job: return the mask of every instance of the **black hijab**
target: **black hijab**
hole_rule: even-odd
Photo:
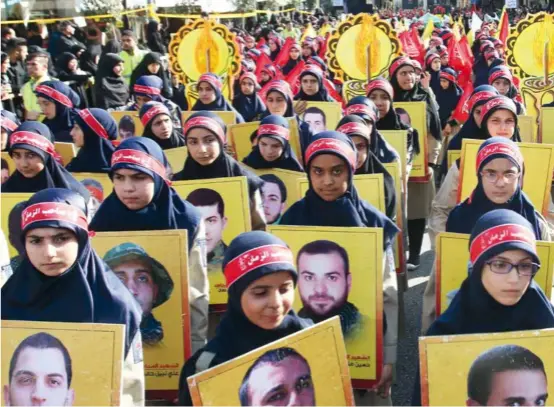
[[[160,31],[158,30],[159,24],[156,20],[152,20],[148,22],[147,29],[147,42],[148,48],[154,52],[165,54],[167,53],[167,49],[164,43],[163,38]]]
[[[105,109],[123,107],[127,102],[129,98],[129,89],[123,77],[115,74],[113,70],[115,66],[124,60],[116,54],[109,53],[102,56],[99,65],[95,80],[94,90],[96,97],[96,106]]]
[[[185,146],[186,145],[184,137],[179,130],[175,128],[171,120],[171,115],[166,106],[162,103],[153,101],[144,104],[139,113],[140,118],[144,127],[143,136],[154,141],[164,150]],[[160,115],[168,115],[172,128],[171,135],[166,139],[161,139],[154,134],[152,130],[152,124],[155,118]]]
[[[256,121],[267,111],[266,107],[256,90],[259,87],[255,74],[247,72],[240,77],[236,95],[233,100],[233,106],[242,116],[246,122]],[[254,93],[250,95],[245,95],[242,91],[240,85],[245,78],[251,80],[254,84],[255,88]]]
[[[308,75],[316,78],[318,82],[318,92],[313,95],[309,95],[305,93],[301,85],[297,94],[295,95],[294,100],[312,101],[321,102],[335,102],[335,100],[330,97],[324,83],[324,74],[317,66],[313,65],[307,65],[306,67],[299,76],[300,83],[303,77],[308,76]]]
[[[202,74],[196,83],[200,84],[202,82],[207,84],[213,88],[216,96],[215,100],[208,104],[204,104],[199,98],[191,110],[194,111],[233,111],[236,115],[236,123],[243,123],[244,119],[240,113],[226,100],[222,93],[223,84],[221,82],[220,78],[214,74],[210,73]]]
[[[166,74],[160,53],[154,52],[150,52],[144,56],[144,57],[131,74],[130,85],[130,90],[131,94],[134,94],[134,86],[140,77],[154,75],[162,79],[163,85],[161,89],[161,93],[164,98],[171,98],[173,95],[172,87],[167,74]],[[157,63],[160,67],[157,73],[153,74],[148,68],[149,64]]]
[[[450,119],[453,112],[458,104],[463,92],[457,82],[457,75],[455,71],[450,68],[444,68],[440,73],[440,78],[448,81],[450,86],[445,90],[439,85],[439,90],[435,92],[436,99],[439,106],[439,113],[441,125],[441,128],[444,128]]]
[[[79,62],[80,68],[84,71],[88,72],[94,76],[96,76],[98,69],[98,65],[95,61],[95,58],[100,54],[95,54],[88,50],[85,50],[79,58]]]

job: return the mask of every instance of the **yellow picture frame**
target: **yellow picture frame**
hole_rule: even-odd
[[[134,135],[125,134],[125,138],[136,136],[142,136],[144,131],[144,127],[140,119],[138,111],[111,111],[110,114],[117,124],[117,140],[123,140],[124,138],[120,131],[120,122],[123,118],[123,117],[127,116],[133,120],[134,126]]]
[[[409,177],[409,181],[414,182],[427,182],[429,178],[427,170],[428,164],[428,150],[427,135],[428,131],[427,126],[427,109],[426,102],[395,102],[394,107],[396,109],[404,109],[408,114],[410,118],[410,124],[405,123],[418,131],[418,137],[420,149],[420,153],[414,156],[412,163],[412,168]]]
[[[12,237],[10,233],[9,222],[9,216],[14,207],[19,203],[29,200],[33,194],[31,193],[0,193],[0,207],[2,216],[1,219],[1,228],[6,238],[10,259],[19,254],[10,242],[13,239],[19,242],[19,236],[21,233],[20,225],[21,221],[17,222],[20,216],[17,218],[15,223],[18,227],[18,231],[11,231],[16,234]],[[25,208],[22,206],[21,211]]]

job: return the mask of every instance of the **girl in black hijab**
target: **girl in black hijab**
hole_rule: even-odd
[[[192,109],[192,111],[230,111],[235,112],[236,118],[236,123],[243,123],[244,119],[240,113],[226,100],[222,93],[223,84],[218,76],[212,73],[205,73],[198,78],[197,85],[198,93],[199,97]]]
[[[149,49],[154,52],[164,55],[167,53],[167,49],[164,43],[162,35],[160,30],[161,24],[154,20],[149,20],[147,27],[147,44]]]
[[[301,87],[297,94],[295,95],[294,100],[325,102],[335,102],[335,100],[329,95],[324,83],[324,73],[315,65],[307,65],[306,67],[299,76],[300,83]]]
[[[430,82],[430,86],[435,96],[440,89],[440,81],[441,61],[441,57],[435,53],[431,53],[426,56],[425,61],[425,68],[427,72],[429,72],[431,77]]]
[[[456,108],[463,92],[459,86],[457,80],[457,74],[452,68],[444,68],[440,73],[440,89],[435,92],[436,99],[439,106],[439,113],[441,125],[441,129],[444,129],[451,120],[452,113]]]
[[[89,73],[94,77],[96,76],[98,68],[98,64],[100,56],[99,54],[95,54],[88,50],[86,50],[80,55],[79,60],[80,66],[82,70]]]
[[[78,95],[81,101],[79,108],[84,108],[88,107],[87,95],[84,87],[92,76],[92,74],[84,71],[79,68],[78,58],[73,53],[66,52],[58,57],[56,67],[58,74],[58,80],[66,82],[71,82],[70,86]]]
[[[129,98],[129,89],[122,75],[123,69],[123,59],[115,54],[109,53],[102,56],[95,80],[94,90],[95,100],[95,106],[104,109],[116,109],[125,106]]]
[[[151,52],[146,54],[140,63],[133,71],[131,75],[130,88],[131,95],[134,93],[134,86],[140,77],[152,75],[158,76],[162,80],[163,84],[161,91],[161,96],[170,100],[173,96],[173,91],[171,83],[169,79],[169,75],[164,68],[163,65],[160,54],[156,52]]]
[[[144,127],[143,136],[155,141],[163,150],[185,146],[185,140],[179,129],[175,128],[169,111],[163,103],[157,102],[149,102],[144,104],[140,111],[140,118]]]
[[[296,66],[302,62],[301,53],[302,50],[300,46],[297,42],[295,42],[289,46],[289,58],[286,64],[283,66],[282,71],[285,76],[289,74]]]
[[[266,107],[257,91],[259,88],[255,74],[251,72],[247,72],[242,74],[239,80],[239,84],[236,95],[233,100],[233,106],[243,117],[246,122],[257,121],[266,111]]]
[[[260,231],[242,233],[232,241],[225,253],[223,266],[228,292],[228,300],[227,311],[218,327],[214,338],[186,362],[181,373],[179,388],[179,405],[190,406],[192,402],[187,382],[188,377],[235,358],[311,326],[311,321],[299,318],[292,308],[297,277],[293,254],[284,242],[274,235]],[[259,312],[252,312],[252,303],[263,301],[263,308],[272,309],[271,314],[276,317],[268,321],[261,317]],[[259,253],[267,253],[269,256],[258,256],[258,261],[252,263],[247,261],[249,265],[246,269],[238,265],[246,259],[251,259]],[[268,299],[277,296],[281,307],[275,308]]]

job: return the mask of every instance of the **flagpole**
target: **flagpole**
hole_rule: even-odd
[[[544,85],[545,89],[549,84],[549,80],[548,77],[550,68],[549,65],[549,45],[550,41],[547,39],[545,43],[544,54]]]
[[[366,61],[367,79],[368,85],[371,80],[371,44],[369,44],[366,49]]]

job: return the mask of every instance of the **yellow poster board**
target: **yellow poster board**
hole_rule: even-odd
[[[130,137],[137,136],[142,136],[144,128],[140,119],[138,111],[111,111],[110,114],[117,124],[118,128],[118,140],[123,140]],[[120,122],[123,120],[123,123]]]
[[[216,114],[226,125],[227,126],[234,125],[236,122],[236,115],[234,111],[211,111],[211,113]],[[184,127],[186,121],[192,114],[197,113],[194,111],[183,111],[182,114],[182,121]]]
[[[336,129],[338,123],[342,117],[342,108],[339,102],[319,102],[307,101],[305,112],[301,115],[301,119],[309,125],[312,132],[314,134],[324,131]],[[298,104],[300,102],[295,100],[294,105]]]
[[[71,173],[72,176],[81,183],[85,180],[94,180],[101,184],[103,193],[104,199],[110,194],[112,193],[113,189],[113,184],[108,174],[102,173],[86,173]]]
[[[545,144],[554,144],[554,107],[542,107],[540,111],[540,123],[539,142]]]
[[[430,337],[421,337],[419,341],[422,406],[505,405],[514,400],[524,400],[531,405],[550,405],[545,396],[554,393],[554,354],[551,346],[554,340],[554,330],[548,330]],[[508,361],[514,361],[514,370],[507,370],[504,366],[501,372],[495,372],[494,365],[506,366]],[[484,378],[469,381],[468,376],[472,366],[474,372],[483,372],[478,376]],[[475,387],[485,383],[490,383],[490,392]],[[468,387],[474,397],[483,397],[483,400],[473,400],[468,393]],[[526,361],[535,368],[522,366],[521,361]],[[544,367],[544,374],[540,367],[541,363]]]
[[[9,175],[12,175],[13,173],[16,169],[15,163],[11,157],[8,152],[1,152],[1,158],[7,162]]]
[[[185,360],[191,357],[188,268],[188,253],[187,232],[183,230],[163,230],[165,231],[99,232],[92,238],[92,246],[116,275],[138,300],[143,312],[143,323],[148,320],[147,326],[160,325],[161,335],[141,330],[143,343],[146,384],[147,391],[172,391],[175,397],[179,384],[179,375]]]
[[[541,144],[535,143],[518,143],[519,148],[523,157],[525,166],[525,170],[523,182],[523,190],[527,195],[537,210],[547,216],[549,206],[552,180],[552,176],[554,169],[554,145]],[[478,150],[483,141],[481,140],[470,140],[464,139],[462,146],[462,156],[460,168],[460,185],[458,202],[465,200],[472,192],[477,184],[477,177],[475,167],[476,159]]]
[[[379,130],[379,132],[384,138],[394,149],[398,153],[400,157],[400,161],[402,166],[402,179],[405,180],[408,178],[406,172],[408,163],[407,140],[407,131],[403,130]]]
[[[228,127],[229,141],[233,149],[236,160],[240,162],[249,155],[253,147],[256,143],[255,137],[256,137],[255,133],[260,125],[260,121],[252,122],[231,125]],[[289,118],[290,141],[289,139],[292,150],[299,162],[302,162],[299,132],[298,123],[295,118]]]
[[[188,156],[188,150],[186,146],[179,147],[165,150],[164,149],[164,153],[169,161],[171,167],[174,174],[182,170],[185,162]]]
[[[447,158],[448,168],[449,170],[456,161],[457,160],[461,158],[461,150],[448,150],[447,153]]]
[[[382,213],[386,213],[385,202],[384,183],[382,174],[367,174],[363,175],[354,175],[354,185],[356,188],[360,197],[372,205]],[[309,182],[307,178],[298,179],[297,186],[300,196],[303,197],[309,188]]]
[[[535,117],[523,115],[518,115],[518,126],[520,135],[523,142],[532,143],[537,143],[537,127]]]
[[[36,405],[35,392],[24,387],[36,377],[44,381],[40,395],[43,405],[61,405],[88,406],[92,405],[117,406],[121,405],[122,389],[122,373],[124,356],[125,326],[112,324],[70,323],[26,321],[9,321],[3,320],[1,324],[2,388],[8,390],[8,401],[4,396],[2,405]],[[30,344],[45,342],[56,343],[57,347],[41,348]],[[12,359],[14,366],[14,372],[11,378],[9,372]],[[69,374],[64,356],[68,358],[71,371]],[[71,373],[71,382],[68,386],[68,378]],[[55,388],[49,387],[52,382]],[[45,366],[49,371],[44,372]],[[15,354],[16,348],[20,351]]]
[[[12,211],[17,204],[27,201],[33,194],[31,193],[1,193],[0,196],[1,220],[1,227],[8,243],[8,247],[10,258],[18,255],[16,248],[12,246],[11,242],[23,245],[20,243],[21,227],[21,213],[25,207],[21,205],[18,205],[16,210],[12,215]],[[21,245],[20,250],[23,251],[24,249]],[[10,222],[10,214],[12,218]]]
[[[61,156],[63,165],[65,166],[69,164],[72,159],[77,156],[77,151],[73,143],[63,142],[55,142],[55,149],[57,153]]]
[[[448,232],[444,232],[437,235],[436,248],[436,305],[437,315],[443,313],[447,308],[454,291],[459,289],[462,283],[468,275],[469,253],[469,235]],[[549,299],[551,298],[554,269],[554,242],[541,241],[537,241],[537,249],[538,255],[541,261],[541,267],[538,273],[534,276],[534,280],[543,290]]]
[[[426,102],[395,102],[395,110],[404,109],[408,114],[410,119],[408,125],[417,130],[419,139],[420,153],[414,156],[410,177],[410,181],[415,182],[427,182],[428,178],[427,168],[428,166],[428,154],[427,135],[428,131],[427,126],[427,119]]]
[[[395,162],[392,163],[382,164],[393,178],[395,187],[396,197],[396,224],[400,230],[403,230],[403,219],[404,219],[402,211],[403,206],[402,203],[402,192],[400,171],[399,164]],[[402,233],[398,233],[396,237],[393,249],[395,260],[395,265],[397,273],[401,273],[404,269],[405,260],[404,245],[404,238]]]
[[[295,308],[301,317],[321,319],[333,315],[336,309],[348,310],[356,321],[343,329],[351,376],[354,388],[368,388],[379,379],[382,365],[383,337],[383,292],[382,283],[383,261],[383,233],[381,228],[270,226],[267,230],[286,242],[295,256],[298,273]],[[348,261],[350,276],[346,276],[345,255]]]
[[[222,268],[223,257],[226,249],[230,242],[240,234],[251,230],[250,208],[248,187],[246,177],[230,177],[226,178],[220,178],[173,182],[172,186],[181,198],[185,199],[198,208],[201,213],[206,231],[206,250],[208,257],[208,275],[210,283],[210,308],[217,311],[225,310],[227,302],[227,292],[225,280]]]

